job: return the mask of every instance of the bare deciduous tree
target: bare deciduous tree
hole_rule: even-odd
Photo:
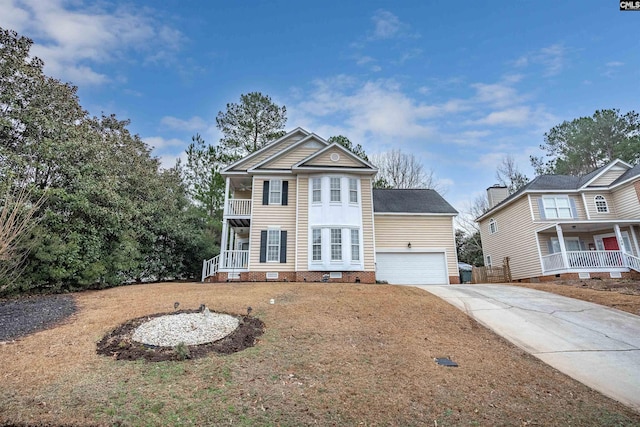
[[[399,149],[394,149],[388,152],[377,154],[372,156],[372,162],[379,170],[377,178],[379,182],[386,184],[387,187],[403,189],[410,188],[428,188],[433,189],[442,194],[446,190],[443,186],[439,184],[432,169],[425,170],[423,166],[413,154],[404,153]]]
[[[507,187],[509,194],[513,194],[529,182],[529,179],[524,174],[520,172],[515,162],[514,156],[506,155],[496,169],[496,174],[495,176],[499,184]]]
[[[25,185],[21,185],[15,190],[9,184],[0,196],[0,279],[0,291],[5,290],[20,273],[22,264],[28,252],[21,240],[32,228],[36,224],[35,215],[43,201],[43,197],[34,203],[31,200],[32,195]]]

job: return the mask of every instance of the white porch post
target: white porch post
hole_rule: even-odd
[[[618,224],[615,224],[614,227],[617,243],[618,241],[618,246],[620,250],[624,253],[628,252],[628,251],[625,247],[620,228]]]
[[[225,193],[223,211],[222,237],[221,241],[220,252],[221,268],[225,266],[225,252],[228,248],[228,235],[229,233],[227,221],[228,205],[229,192],[230,182],[230,178],[227,176],[225,186]]]
[[[230,239],[229,246],[230,250],[235,250],[235,230],[232,226],[230,229]]]
[[[564,239],[563,232],[561,227],[560,224],[556,224],[556,230],[559,244],[563,261],[564,267],[566,268],[570,268],[565,244]]]
[[[636,230],[634,225],[630,225],[630,233],[632,238],[633,244],[635,248],[635,254],[636,256],[640,256],[640,249],[638,245],[638,240],[636,234]]]

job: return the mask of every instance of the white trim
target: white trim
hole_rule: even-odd
[[[591,218],[588,205],[586,199],[586,195],[583,191],[581,194],[582,199],[586,214],[587,220],[590,220]]]
[[[446,248],[441,248],[415,247],[413,246],[410,248],[405,247],[401,248],[384,248],[376,249],[375,253],[445,253],[445,260],[446,258]]]
[[[610,162],[607,166],[603,167],[601,171],[588,181],[581,187],[580,188],[582,189],[588,187],[593,182],[600,178],[604,174],[612,169],[615,164],[621,163],[627,170],[632,168],[632,166],[625,162],[619,159],[614,159],[614,160]],[[626,171],[622,173],[624,174]]]
[[[489,232],[490,235],[496,234],[498,231],[498,225],[496,219],[495,221],[495,217],[491,217],[489,220],[488,224]]]
[[[633,240],[633,243],[635,247],[635,253],[637,257],[640,256],[640,249],[638,243],[635,226],[632,224],[629,225],[629,226],[631,233],[630,233]]]
[[[273,148],[273,147],[296,133],[304,133],[305,137],[310,135],[310,133],[302,128],[298,127],[293,130],[287,133],[274,141],[267,144],[260,149],[238,160],[225,168],[221,172],[221,174],[241,172],[239,173],[247,173],[244,171],[239,171],[233,172],[229,170],[232,169],[246,161],[258,155],[267,149]]]
[[[320,137],[312,133],[304,137],[298,141],[271,156],[266,158],[260,162],[248,169],[247,168],[247,173],[251,173],[264,166],[268,163],[276,160],[296,148],[300,145],[305,144],[316,138],[317,142],[318,142],[326,146],[330,144],[327,141]]]
[[[598,214],[611,214],[611,210],[609,209],[609,205],[607,200],[605,196],[602,194],[595,194],[597,195],[593,196],[595,212]],[[605,211],[600,211],[598,205],[598,200],[599,196],[604,202],[604,205]]]
[[[370,197],[371,207],[372,236],[372,246],[373,253],[374,273],[377,267],[376,248],[375,231],[375,215],[373,207],[373,179],[369,178]],[[364,223],[363,226],[363,253],[364,255],[364,247],[365,243],[364,238]],[[363,255],[363,267],[365,266],[365,261]],[[361,212],[363,208],[363,204],[361,202]]]
[[[301,172],[306,173],[331,172],[335,173],[338,172],[342,172],[358,174],[365,175],[373,175],[377,173],[377,169],[347,167],[333,166],[335,167],[322,166],[303,166],[297,167],[296,166],[292,167],[292,173],[300,171]]]
[[[530,210],[531,218],[531,222],[535,221],[535,216],[532,201],[531,194],[527,194],[528,201]]]
[[[540,236],[538,231],[535,232],[536,238],[536,244],[539,257],[539,262],[538,266],[540,273],[541,274],[545,273],[544,272],[543,262],[541,249],[540,244]]]
[[[300,176],[296,176],[296,206],[295,233],[294,267],[295,271],[298,271],[298,242],[299,242],[298,238],[299,232],[298,234],[299,228],[299,202],[298,204],[299,196],[299,186]]]
[[[392,216],[390,215],[409,216],[458,216],[458,212],[454,213],[430,212],[379,212],[373,211],[374,215],[387,215]],[[373,206],[373,197],[371,203]]]
[[[304,163],[311,161],[315,158],[320,156],[331,149],[336,148],[344,153],[348,157],[349,157],[353,160],[362,164],[373,171],[377,171],[378,169],[370,163],[361,158],[340,144],[336,142],[334,142],[311,155],[292,166],[292,169],[303,167],[314,167],[312,166],[304,166]]]

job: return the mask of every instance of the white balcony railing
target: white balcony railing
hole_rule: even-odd
[[[628,267],[636,269],[640,267],[640,259],[619,251],[599,250],[601,251],[567,251],[566,254],[569,265],[566,267],[561,253],[555,253],[541,257],[544,272],[556,270],[575,269],[595,269],[618,268]]]
[[[251,211],[252,203],[251,199],[229,199],[227,207],[227,216],[247,216],[245,217],[251,216]]]
[[[219,266],[219,261],[220,257],[219,255],[209,260],[204,260],[203,262],[202,277],[201,281],[205,282],[203,281],[208,277],[215,275],[217,273]]]

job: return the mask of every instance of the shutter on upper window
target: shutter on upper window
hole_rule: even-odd
[[[283,181],[282,183],[282,187],[281,204],[284,205],[288,205],[288,181]]]
[[[542,219],[546,219],[546,215],[545,215],[543,199],[541,197],[537,199],[538,203],[539,212],[541,220]]]
[[[286,263],[286,258],[287,238],[287,231],[281,231],[280,240],[280,263]]]
[[[577,210],[575,201],[573,198],[569,197],[569,200],[572,213],[572,218],[576,219],[577,218],[578,218]]]
[[[269,187],[270,181],[264,181],[263,186],[263,191],[262,204],[264,205],[268,205],[269,203]]]
[[[262,230],[261,232],[260,245],[260,263],[266,263],[267,242],[267,230]]]

